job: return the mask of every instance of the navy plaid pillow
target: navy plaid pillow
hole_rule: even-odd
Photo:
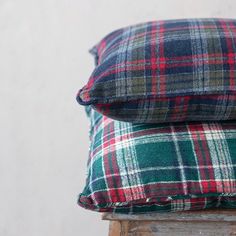
[[[78,205],[91,210],[124,213],[136,213],[191,210],[211,208],[236,208],[236,121],[213,122],[162,124],[135,124],[113,120],[96,112],[92,109],[90,113],[91,122],[90,139],[91,140],[88,164],[88,174],[85,189],[79,196]]]
[[[114,119],[137,123],[154,123],[183,121],[224,120],[236,119],[236,20],[230,19],[183,19],[177,20],[157,21],[139,24],[117,30],[109,34],[90,51],[95,55],[97,65],[88,82],[79,92],[77,98],[78,102],[83,105],[90,105],[99,112]]]

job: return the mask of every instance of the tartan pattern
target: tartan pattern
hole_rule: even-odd
[[[91,51],[95,56],[97,65],[88,82],[77,94],[77,101],[83,105],[91,105],[99,112],[114,119],[136,123],[152,123],[188,121],[194,121],[227,120],[236,119],[236,20],[232,19],[182,19],[178,20],[155,21],[139,24],[114,31],[101,40]]]
[[[160,212],[165,211],[175,211],[205,209],[214,207],[227,208],[236,208],[236,121],[212,122],[192,122],[161,124],[135,124],[117,121],[104,116],[92,109],[87,109],[91,120],[90,139],[91,140],[88,163],[88,173],[86,185],[78,200],[78,204],[85,208],[97,211],[106,211],[124,213],[142,213],[154,211]]]

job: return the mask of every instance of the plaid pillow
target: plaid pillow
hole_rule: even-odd
[[[154,123],[184,121],[223,120],[236,119],[236,20],[230,19],[184,19],[178,20],[157,21],[140,24],[117,30],[107,36],[91,50],[97,60],[97,65],[88,82],[78,93],[77,98],[78,102],[83,105],[91,105],[99,112],[114,119],[136,123]]]
[[[90,111],[91,123],[90,137],[91,143],[88,164],[88,173],[86,186],[79,197],[78,204],[82,207],[97,211],[110,211],[122,213],[135,213],[188,210],[203,209],[216,207],[227,208],[236,208],[236,122],[226,121],[220,123],[214,122],[197,123],[155,124],[133,124],[126,122],[115,121],[92,110]]]

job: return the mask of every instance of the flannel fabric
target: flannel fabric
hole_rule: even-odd
[[[78,200],[78,205],[92,210],[125,213],[136,213],[191,210],[219,207],[220,208],[236,208],[236,121],[212,122],[193,122],[161,124],[138,124],[116,121],[100,114],[92,109],[89,113],[91,118],[90,141],[91,140],[88,164],[88,173],[86,185]]]
[[[95,56],[97,65],[88,82],[78,93],[77,100],[81,105],[91,105],[99,112],[114,119],[136,123],[154,123],[188,121],[196,121],[225,120],[236,119],[236,20],[232,19],[183,19],[179,20],[156,21],[139,24],[114,31],[101,40],[91,51]]]

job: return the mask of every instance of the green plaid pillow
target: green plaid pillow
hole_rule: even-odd
[[[86,185],[78,200],[78,205],[91,210],[125,213],[137,213],[190,210],[212,208],[236,208],[236,122],[230,121],[220,122],[161,124],[134,124],[113,120],[98,113],[92,109],[87,111],[91,119],[90,141],[91,141],[88,164],[88,173]]]

